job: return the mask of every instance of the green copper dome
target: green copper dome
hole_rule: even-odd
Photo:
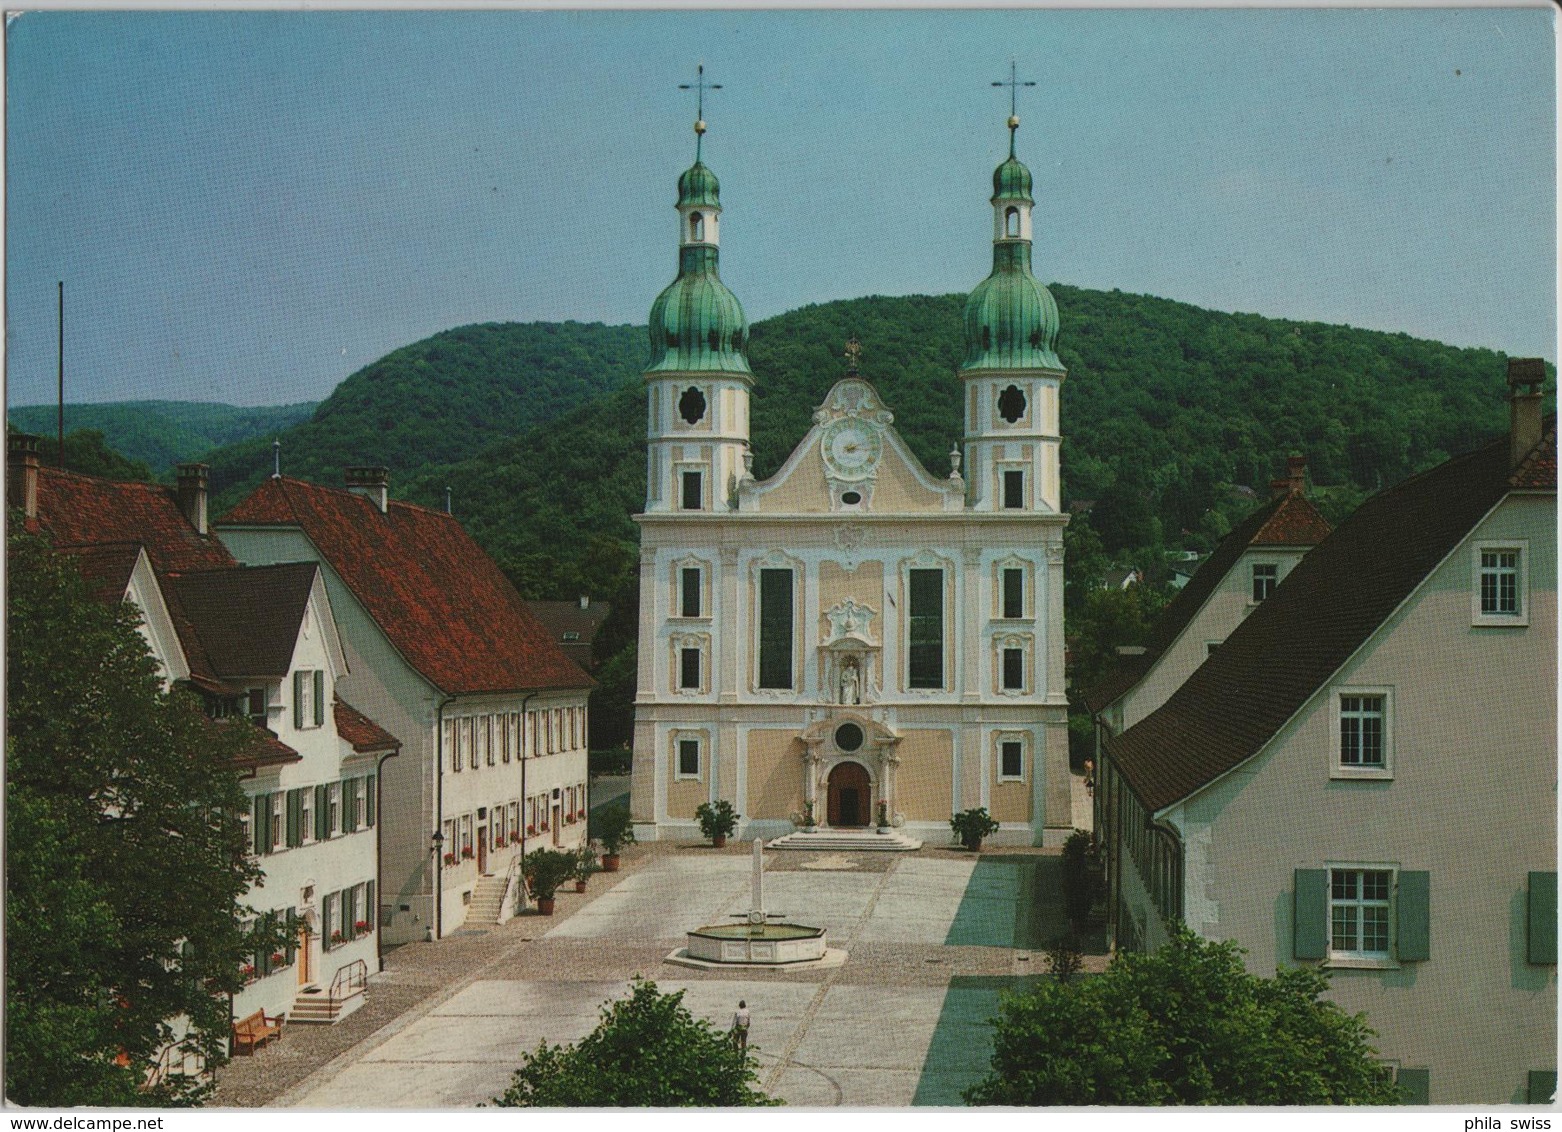
[[[679,177],[679,206],[720,207],[719,196],[719,183],[713,172],[699,160]]]
[[[648,318],[652,353],[647,371],[709,371],[751,373],[745,354],[748,340],[748,325],[738,298],[718,279],[718,248],[699,244],[681,247],[679,276],[656,298]]]
[[[993,177],[994,194],[993,199],[1015,199],[1033,203],[1032,194],[1032,175],[1026,166],[1018,160],[1011,150],[1009,158],[996,168]]]
[[[969,296],[964,315],[966,354],[962,369],[1064,368],[1055,351],[1059,312],[1052,294],[1031,273],[1029,243],[1017,241],[995,243],[993,272]]]

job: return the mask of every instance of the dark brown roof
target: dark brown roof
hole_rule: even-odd
[[[1508,437],[1422,473],[1368,500],[1325,541],[1313,549],[1162,707],[1106,744],[1109,753],[1140,801],[1153,812],[1188,796],[1257,753],[1512,488],[1541,475],[1525,470],[1555,465],[1555,423],[1552,418],[1539,447],[1515,474],[1510,467]]]
[[[1332,528],[1305,496],[1290,494],[1271,499],[1230,531],[1163,611],[1150,631],[1143,654],[1123,658],[1101,684],[1087,692],[1083,700],[1090,711],[1099,712],[1137,685],[1184,631],[1246,550],[1253,546],[1311,547],[1326,538]]]
[[[223,525],[300,528],[405,660],[434,686],[448,694],[590,687],[592,679],[575,663],[564,656],[501,571],[452,515],[393,500],[384,514],[365,496],[283,477],[267,480],[221,521]]]
[[[285,678],[291,667],[293,654],[318,565],[314,562],[265,566],[239,567],[171,575],[165,588],[174,592],[184,617],[198,637],[211,675],[224,680],[245,677]]]
[[[355,751],[366,753],[398,749],[401,745],[398,739],[338,697],[334,703],[334,719],[339,737],[350,744]]]
[[[530,601],[529,608],[559,646],[562,652],[584,668],[590,668],[592,661],[592,644],[601,625],[611,612],[611,604],[606,602],[589,602],[586,608],[582,608],[579,601]],[[568,634],[575,634],[572,640]]]

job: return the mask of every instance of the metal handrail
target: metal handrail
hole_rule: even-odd
[[[200,1056],[199,1047],[186,1038],[169,1043],[163,1048],[157,1062],[150,1071],[141,1088],[147,1090],[154,1088],[166,1081],[172,1074],[172,1061],[176,1052],[182,1061],[189,1050],[194,1050],[202,1064],[201,1068],[197,1070],[197,1075],[204,1072],[204,1058]]]
[[[338,1001],[366,988],[367,984],[367,968],[366,961],[358,959],[337,969],[328,993],[329,1002],[333,1008]],[[345,993],[341,993],[344,975],[347,979]]]

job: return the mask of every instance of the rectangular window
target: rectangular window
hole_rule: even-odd
[[[486,766],[495,766],[495,744],[494,727],[495,717],[491,715],[482,716],[480,721],[481,743],[485,753]]]
[[[294,674],[294,729],[301,730],[313,725],[314,711],[314,683],[311,672],[307,670],[297,670]]]
[[[1390,952],[1390,917],[1393,871],[1385,869],[1330,869],[1330,950],[1332,956],[1387,959]]]
[[[1000,746],[1000,778],[1009,779],[1019,779],[1023,777],[1023,742],[1016,740],[1004,740]]]
[[[443,739],[445,752],[450,761],[452,771],[459,772],[461,768],[461,761],[457,738],[456,720],[446,719],[443,726]]]
[[[313,726],[318,728],[324,726],[325,704],[325,675],[323,670],[315,670],[313,674]]]
[[[327,837],[335,836],[341,829],[341,783],[329,783],[326,788],[325,832]]]
[[[1024,690],[1024,649],[1015,647],[1005,647],[1002,651],[1002,685],[1004,690]]]
[[[470,768],[475,769],[479,766],[479,757],[477,747],[477,720],[473,717],[466,717],[461,721],[462,737],[463,745],[468,755],[467,761]]]
[[[1519,552],[1516,548],[1481,549],[1480,556],[1480,611],[1483,616],[1518,616],[1520,612],[1519,597]]]
[[[793,688],[794,586],[794,572],[786,567],[760,570],[759,663],[759,687],[769,689],[789,689]]]
[[[356,831],[358,823],[358,807],[359,801],[357,793],[359,779],[348,779],[341,782],[342,796],[342,833],[351,833]]]
[[[702,496],[702,473],[698,471],[684,471],[681,475],[681,496],[680,505],[682,510],[701,510],[703,501]]]
[[[1024,617],[1024,570],[1020,568],[1003,568],[1002,573],[1002,617],[1006,619],[1019,619]]]
[[[269,835],[271,851],[278,851],[286,847],[285,834],[285,806],[287,795],[283,793],[269,794]]]
[[[1004,470],[1003,475],[1003,508],[1008,509],[1019,509],[1025,506],[1024,493],[1024,470]]]
[[[688,618],[696,618],[702,616],[701,570],[696,568],[683,568],[680,572],[680,604],[681,616]]]
[[[680,739],[678,745],[678,777],[698,777],[700,773],[700,742],[696,739]]]
[[[1340,763],[1342,767],[1380,769],[1385,767],[1384,695],[1341,695],[1339,699],[1340,735]]]
[[[1276,564],[1253,564],[1252,569],[1252,603],[1259,603],[1265,600],[1273,591],[1277,583],[1278,568]]]
[[[267,694],[265,688],[253,688],[248,691],[248,704],[247,713],[252,721],[262,727],[267,726]]]
[[[680,689],[697,690],[700,686],[700,649],[696,648],[685,647],[680,650],[680,672],[679,685]]]
[[[326,893],[322,899],[322,949],[328,951],[340,944],[343,934],[341,930],[341,919],[339,909],[340,893]]]
[[[316,788],[304,788],[300,793],[300,830],[302,843],[307,844],[315,840],[316,830],[315,808]]]
[[[443,834],[442,851],[443,855],[452,859],[458,855],[458,846],[456,840],[457,828],[454,819],[448,819],[443,822],[442,829]]]
[[[908,684],[912,688],[942,688],[944,684],[943,646],[944,642],[944,570],[933,568],[909,570]]]

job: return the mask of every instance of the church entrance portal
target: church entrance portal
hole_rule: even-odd
[[[842,762],[831,770],[828,780],[828,824],[837,828],[864,827],[869,824],[871,804],[871,790],[867,772],[863,766],[855,762]]]

